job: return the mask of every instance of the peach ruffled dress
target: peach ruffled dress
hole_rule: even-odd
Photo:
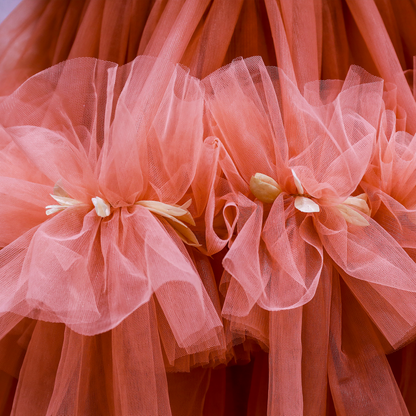
[[[416,143],[416,112],[414,72],[416,8],[412,0],[23,0],[0,26],[0,414],[18,416],[128,416],[416,415],[416,242]]]

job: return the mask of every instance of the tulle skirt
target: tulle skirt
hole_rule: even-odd
[[[9,415],[393,415],[416,415],[415,383],[416,295],[416,141],[416,111],[414,73],[416,7],[412,1],[334,0],[60,0],[23,0],[0,27],[0,414]]]

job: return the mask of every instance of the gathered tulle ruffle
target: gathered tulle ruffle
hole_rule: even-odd
[[[2,292],[1,310],[3,314],[10,312],[44,321],[64,323],[70,329],[84,335],[95,335],[120,326],[125,319],[155,296],[162,316],[170,332],[164,339],[168,360],[172,364],[181,356],[204,351],[205,358],[194,359],[209,362],[210,352],[222,348],[221,322],[213,303],[200,276],[194,255],[184,249],[175,226],[179,222],[135,203],[139,201],[159,201],[172,207],[182,204],[187,190],[194,182],[197,161],[202,150],[202,125],[203,96],[199,83],[182,69],[151,58],[141,57],[128,66],[119,68],[115,64],[84,58],[65,62],[33,77],[2,103],[2,148],[2,206],[3,248],[0,253]],[[111,212],[103,218],[91,202],[98,196]],[[62,208],[50,195],[65,196]],[[45,210],[52,205],[57,212],[48,217]],[[16,178],[12,166],[19,166]],[[67,199],[74,205],[65,206]],[[190,361],[185,368],[196,364]]]
[[[337,207],[353,195],[367,169],[376,139],[377,112],[381,109],[382,88],[379,80],[353,68],[335,97],[331,87],[340,88],[337,83],[312,84],[307,86],[308,102],[285,75],[266,68],[256,59],[236,62],[212,75],[206,80],[209,109],[215,122],[216,133],[223,142],[246,184],[245,194],[238,195],[239,222],[238,234],[224,260],[224,267],[232,276],[223,311],[224,316],[246,316],[256,302],[265,309],[276,311],[298,307],[310,301],[315,293],[324,262],[325,251],[347,275],[369,283],[408,292],[415,292],[414,263],[405,251],[375,222],[366,217],[367,226],[352,225],[343,218]],[[283,190],[270,207],[257,200],[253,201],[249,191],[250,178],[257,172],[273,177]],[[320,212],[312,214],[300,212],[289,196],[298,193],[294,187],[293,170],[306,191],[320,206]],[[318,92],[323,90],[325,94],[318,105]],[[413,317],[408,328],[412,327]]]
[[[344,394],[342,371],[357,374],[347,391],[356,389],[365,396],[369,407],[359,407],[362,414],[377,408],[381,400],[378,387],[372,382],[368,386],[361,375],[360,359],[355,356],[361,349],[352,343],[358,339],[373,346],[374,366],[368,374],[369,378],[383,374],[383,393],[391,398],[389,414],[408,414],[385,356],[387,345],[397,348],[415,338],[415,264],[412,255],[377,217],[375,196],[362,180],[369,174],[367,169],[377,153],[379,116],[385,107],[382,82],[353,66],[344,82],[332,81],[307,83],[303,95],[283,71],[265,67],[258,58],[236,61],[205,79],[207,104],[213,132],[223,144],[231,161],[221,167],[230,184],[228,199],[234,200],[237,213],[236,236],[229,240],[230,248],[223,260],[225,297],[222,315],[231,323],[233,344],[245,341],[247,334],[267,346],[270,359],[268,411],[272,414],[323,414],[326,410],[329,385],[336,410],[341,414],[350,414],[354,405]],[[273,184],[276,193],[271,204],[253,197],[252,179],[257,174],[268,184]],[[345,294],[345,311],[348,330],[345,334],[334,326],[340,325],[340,306],[336,304],[341,279]],[[296,204],[299,197],[314,202],[312,212]],[[362,315],[368,327],[366,334],[353,319],[354,314]],[[264,330],[265,320],[262,314],[255,313],[257,307],[269,312],[268,331]],[[343,363],[338,363],[340,353],[346,355]],[[240,174],[239,180],[232,183],[236,171]],[[370,329],[372,320],[379,330]],[[352,344],[348,353],[342,346]],[[366,196],[359,195],[362,190],[367,192]]]

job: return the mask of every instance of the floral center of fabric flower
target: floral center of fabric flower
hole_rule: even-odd
[[[171,225],[183,242],[189,245],[198,247],[200,245],[195,235],[186,224],[195,225],[194,219],[188,209],[192,202],[191,198],[181,206],[174,204],[168,204],[158,201],[142,200],[132,204],[142,206],[152,213],[163,218]],[[58,205],[50,205],[46,206],[46,215],[51,215],[71,207],[80,206],[87,206],[89,205],[75,199],[71,198],[58,182],[54,187],[54,191],[51,197],[60,204]],[[92,203],[98,216],[104,218],[110,216],[111,212],[111,205],[101,197],[96,196],[92,199]]]
[[[369,216],[371,213],[367,203],[367,195],[364,193],[357,196],[350,196],[341,204],[334,206],[346,221],[352,224],[362,226],[368,226],[369,222],[357,210]],[[266,175],[257,172],[250,180],[250,190],[256,198],[264,203],[273,203],[274,201],[283,190],[274,179]],[[311,196],[306,193],[296,174],[292,169],[292,173],[297,191],[297,194],[292,195],[295,199],[294,204],[295,208],[300,211],[306,213],[320,212],[320,206],[313,200]]]
[[[99,197],[94,197],[96,198],[92,198],[92,202],[95,208],[97,215],[103,218],[110,216],[111,212],[111,208],[110,204],[101,198]]]
[[[310,196],[305,194],[303,187],[300,181],[295,172],[291,169],[293,175],[296,188],[297,188],[298,194],[295,198],[294,206],[300,211],[307,213],[317,212],[321,211],[319,205],[310,198]]]

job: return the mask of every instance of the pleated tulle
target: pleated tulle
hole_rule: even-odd
[[[98,413],[112,415],[137,413],[170,415],[170,408],[163,359],[155,321],[154,303],[150,302],[137,310],[113,331],[94,337],[87,337],[77,334],[60,324],[54,324],[37,321],[20,372],[17,386],[15,403],[12,414],[17,415],[34,414],[38,415],[51,414],[91,415]],[[142,391],[144,395],[137,395],[136,391]],[[43,380],[40,384],[37,380]]]

